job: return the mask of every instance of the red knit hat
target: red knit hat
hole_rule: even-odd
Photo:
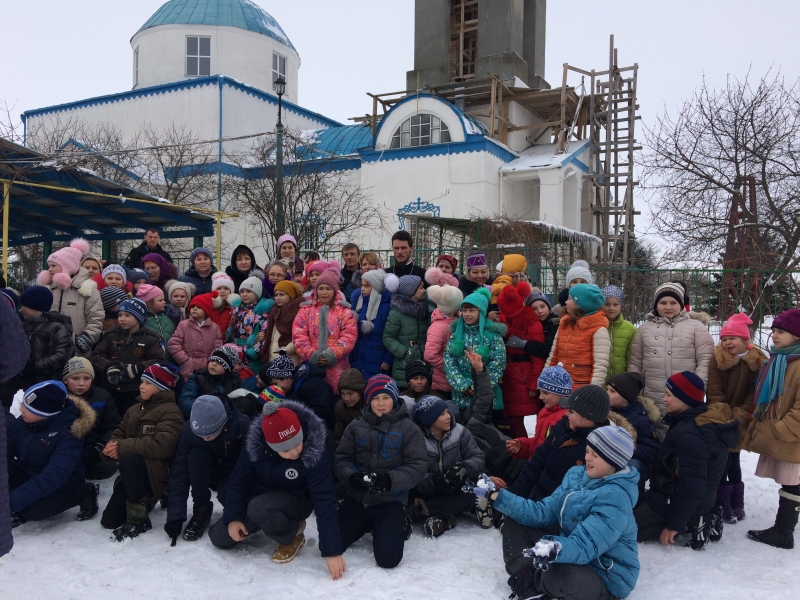
[[[457,258],[451,255],[445,254],[437,256],[434,266],[438,266],[443,260],[448,262],[451,266],[454,273],[456,272],[457,268],[458,262]]]
[[[497,302],[501,315],[507,317],[513,317],[523,309],[525,300],[530,293],[530,287],[526,282],[522,281],[515,286],[509,285],[504,287],[498,297]]]
[[[301,424],[296,414],[290,409],[281,407],[277,402],[267,402],[262,409],[263,416],[261,425],[265,440],[271,449],[276,452],[287,452],[303,442],[303,433]]]
[[[666,381],[666,387],[673,395],[684,403],[691,407],[696,407],[702,405],[705,395],[705,386],[703,380],[697,375],[689,371],[684,371],[673,375]]]
[[[218,297],[218,293],[215,289],[213,292],[199,295],[192,298],[189,304],[189,310],[192,306],[196,306],[204,311],[207,317],[211,316],[213,309],[213,299]]]
[[[151,365],[143,372],[141,379],[152,384],[162,391],[170,391],[174,389],[177,384],[180,374],[176,366],[163,363]]]

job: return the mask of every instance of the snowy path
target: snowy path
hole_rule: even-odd
[[[347,569],[343,581],[331,582],[316,546],[306,546],[293,563],[277,566],[270,561],[273,544],[260,533],[230,552],[214,549],[206,536],[194,544],[180,539],[174,548],[162,528],[167,512],[157,507],[151,515],[155,529],[134,540],[119,544],[110,541],[98,518],[82,523],[74,521],[76,509],[48,522],[25,524],[15,530],[15,547],[11,554],[0,560],[0,596],[8,599],[57,598],[125,599],[146,597],[150,600],[181,598],[269,598],[496,599],[509,597],[501,555],[501,538],[497,530],[483,531],[468,517],[460,519],[457,527],[437,540],[426,539],[418,527],[406,547],[404,559],[392,572],[375,567],[371,552],[371,539],[368,535],[346,553]],[[753,477],[757,457],[743,452],[748,518],[744,523],[725,527],[723,541],[698,552],[685,548],[664,548],[656,544],[640,544],[641,576],[631,599],[657,600],[677,597],[733,600],[762,598],[794,600],[800,597],[797,581],[800,550],[784,551],[760,545],[746,539],[746,529],[771,526],[777,506],[777,484]],[[110,496],[110,481],[101,485],[101,509]],[[312,517],[306,532],[309,539],[318,537]],[[218,505],[214,521],[222,514]]]

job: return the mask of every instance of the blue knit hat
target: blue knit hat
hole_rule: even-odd
[[[191,407],[190,418],[191,427],[194,434],[202,438],[214,436],[222,430],[228,419],[228,415],[222,402],[218,397],[210,395],[201,395],[194,402]]]
[[[548,308],[552,309],[552,305],[551,301],[548,296],[540,291],[536,290],[531,292],[525,300],[524,304],[527,308],[537,301],[541,301],[545,303],[548,307]]]
[[[610,285],[600,289],[605,299],[612,298],[616,298],[619,300],[620,304],[624,304],[625,297],[623,289],[620,286]]]
[[[599,287],[589,284],[578,284],[569,289],[569,296],[584,313],[587,316],[594,314],[599,311],[605,302],[605,298]]]
[[[623,428],[615,425],[611,425],[594,429],[586,438],[587,444],[594,452],[618,471],[624,469],[632,458],[634,450],[634,443],[631,434]]]
[[[462,310],[465,305],[475,306],[479,311],[479,338],[480,342],[478,348],[474,350],[485,362],[489,361],[491,354],[489,347],[485,344],[484,335],[486,323],[486,315],[491,297],[491,293],[486,287],[481,287],[474,292],[466,296],[461,304]],[[462,314],[457,321],[450,346],[451,355],[458,358],[462,357],[465,350],[463,339],[465,322]]]
[[[27,288],[20,296],[19,301],[21,306],[42,312],[46,312],[51,310],[53,303],[53,295],[51,291],[48,287],[38,285]]]
[[[107,286],[100,291],[101,300],[104,310],[109,310],[122,302],[128,298],[128,294],[124,291],[117,287]]]
[[[118,308],[118,312],[126,312],[134,316],[140,325],[145,323],[147,316],[147,304],[138,298],[130,298],[121,302]]]
[[[383,393],[387,394],[392,397],[393,405],[396,405],[399,395],[399,390],[394,379],[386,375],[378,374],[368,379],[365,386],[364,395],[365,400],[368,406],[376,395]]]
[[[563,367],[563,363],[559,362],[557,365],[549,367],[543,370],[538,378],[537,385],[538,389],[542,390],[566,397],[572,393],[572,387],[573,383],[570,375]]]
[[[402,296],[409,298],[417,291],[422,281],[421,277],[414,275],[404,275],[399,278],[398,286],[396,293]]]
[[[36,384],[24,391],[23,404],[27,410],[35,415],[42,417],[49,417],[59,413],[64,409],[67,396],[67,390],[62,382],[53,380],[49,380]]]
[[[143,280],[147,283],[151,282],[150,281],[150,277],[148,273],[142,269],[136,268],[128,271],[127,277],[127,281],[132,284],[137,282]]]
[[[447,408],[446,403],[439,397],[432,395],[424,395],[414,407],[414,416],[425,429],[429,429]]]
[[[193,249],[190,254],[190,262],[193,266],[195,260],[198,255],[202,253],[207,255],[212,262],[213,260],[213,256],[212,252],[208,249],[203,247],[199,247]]]

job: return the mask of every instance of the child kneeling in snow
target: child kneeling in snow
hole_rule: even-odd
[[[633,439],[625,429],[613,425],[595,429],[588,435],[584,466],[575,466],[568,471],[562,483],[551,495],[537,503],[503,490],[490,494],[494,509],[507,515],[503,528],[503,553],[510,586],[516,598],[536,597],[602,600],[627,597],[634,588],[640,570],[636,537],[637,529],[631,510],[638,497],[638,471],[628,465],[634,450]],[[558,535],[548,535],[547,531],[555,526],[560,529]],[[475,490],[485,494],[491,487]]]
[[[260,528],[266,536],[280,543],[271,556],[274,562],[280,564],[292,561],[305,543],[304,531],[307,518],[315,511],[320,540],[320,550],[334,579],[339,579],[345,570],[345,562],[342,557],[343,546],[337,521],[337,510],[329,459],[325,450],[326,430],[320,419],[307,407],[297,402],[287,400],[279,404],[270,401],[264,405],[262,418],[254,420],[248,431],[246,443],[229,481],[223,517],[213,525],[208,534],[212,542],[217,548],[230,549]]]

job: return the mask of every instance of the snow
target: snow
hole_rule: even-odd
[[[541,540],[536,543],[533,549],[535,555],[541,557],[546,557],[550,556],[551,552],[555,546],[555,542],[551,540]]]
[[[531,170],[558,168],[565,162],[584,151],[588,146],[590,140],[575,140],[576,148],[570,153],[557,154],[557,143],[537,144],[521,152],[518,158],[507,163],[500,168],[501,172],[507,173]]]
[[[534,220],[520,220],[516,222],[532,225],[543,229],[548,232],[549,237],[566,237],[571,244],[577,241],[584,242],[602,243],[602,240],[598,237],[587,233],[574,230],[561,226],[552,224],[544,221]]]

